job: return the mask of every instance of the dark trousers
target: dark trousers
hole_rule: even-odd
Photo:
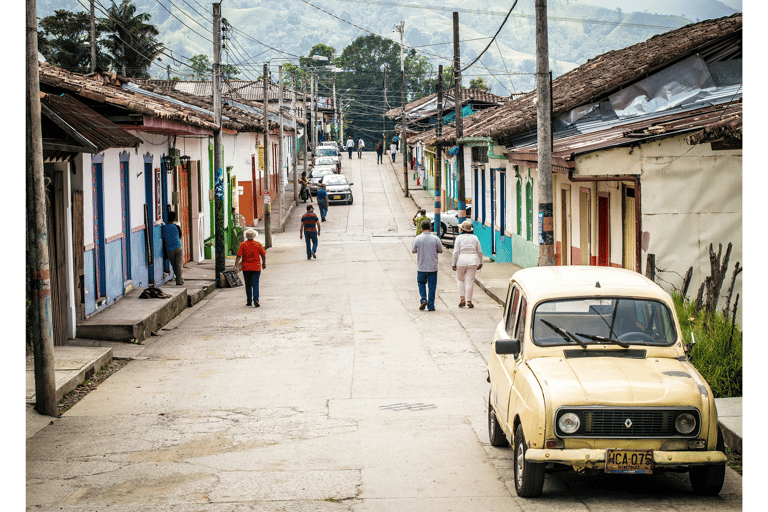
[[[175,281],[178,286],[184,283],[182,276],[182,271],[183,267],[182,263],[183,255],[183,248],[180,247],[168,252],[167,254],[175,275]]]
[[[377,152],[377,164],[379,163],[383,163],[383,153],[381,152]]]
[[[247,301],[248,304],[259,301],[259,283],[261,271],[249,271],[243,270],[244,284]]]
[[[349,157],[351,160],[352,156],[353,148],[349,147],[351,148],[348,148]]]
[[[321,219],[325,220],[328,210],[328,202],[326,201],[320,201],[319,199],[318,204],[319,208],[321,217]]]
[[[309,232],[305,231],[304,236],[306,244],[307,255],[307,259],[311,259],[312,253],[316,252],[318,244],[318,238],[316,232]]]
[[[430,311],[435,309],[435,301],[437,278],[437,271],[431,272],[425,272],[417,271],[417,283],[421,301],[427,301],[427,307]]]

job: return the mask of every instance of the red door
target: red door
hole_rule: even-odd
[[[191,235],[190,212],[190,191],[189,168],[182,165],[179,168],[179,193],[178,220],[182,230],[182,235],[183,263],[191,261]]]
[[[598,260],[597,264],[600,266],[610,266],[610,201],[608,193],[600,193],[598,199]]]

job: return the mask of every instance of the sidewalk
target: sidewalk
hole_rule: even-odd
[[[492,299],[504,306],[510,278],[521,267],[513,263],[497,262],[491,262],[485,257],[483,267],[476,275],[475,281],[477,286],[483,290]],[[736,398],[723,398],[715,400],[718,413],[719,423],[727,446],[737,453],[742,454],[742,397]],[[429,211],[434,207],[434,197],[425,190],[412,179],[413,172],[409,168],[408,179],[409,195],[415,204],[414,212],[419,208],[423,208]],[[398,154],[398,161],[393,164],[390,156],[386,154],[384,159],[388,168],[397,176],[402,190],[405,190],[402,168],[402,155]],[[452,249],[446,249],[452,253]]]

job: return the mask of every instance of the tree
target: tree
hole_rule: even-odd
[[[470,80],[469,85],[470,83],[469,89],[477,89],[482,90],[486,92],[491,92],[492,88],[490,84],[486,81],[484,77],[479,77]]]
[[[84,74],[90,72],[90,22],[88,14],[84,12],[74,13],[62,9],[56,10],[54,14],[40,19],[38,27],[38,49],[48,62],[58,67],[71,71]],[[105,68],[109,66],[109,61],[102,37],[104,30],[98,23],[96,29],[96,46],[97,66]]]
[[[149,77],[148,69],[154,59],[164,48],[163,44],[156,39],[159,34],[158,28],[148,23],[152,16],[147,13],[136,14],[136,7],[132,0],[123,0],[119,6],[112,0],[111,5],[107,10],[108,18],[98,19],[110,34],[107,38],[107,47],[111,53],[113,69],[119,70],[123,76],[145,78]]]
[[[192,57],[188,60],[187,64],[193,71],[193,78],[197,80],[211,80],[212,63],[206,54],[199,54]]]

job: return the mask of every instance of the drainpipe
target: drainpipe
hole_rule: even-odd
[[[636,233],[636,242],[635,246],[636,256],[636,272],[641,273],[641,251],[642,241],[641,218],[641,199],[640,182],[639,177],[629,176],[615,176],[593,177],[574,177],[573,173],[575,169],[568,169],[568,177],[569,181],[577,183],[582,182],[621,181],[630,181],[634,183],[635,187],[635,201]]]

